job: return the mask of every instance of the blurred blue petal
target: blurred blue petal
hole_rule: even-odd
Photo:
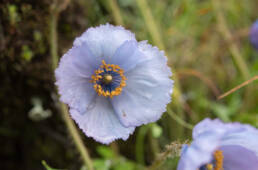
[[[255,21],[250,30],[250,40],[253,46],[257,49],[258,49],[258,20]]]
[[[257,170],[258,160],[258,130],[253,127],[252,126],[238,123],[224,123],[217,119],[213,120],[209,119],[205,119],[194,127],[193,132],[193,143],[182,152],[178,167],[178,170],[187,170],[205,168],[206,164],[210,164],[217,165],[214,156],[214,151],[222,151],[223,157],[223,170],[241,170],[245,169],[252,170]]]

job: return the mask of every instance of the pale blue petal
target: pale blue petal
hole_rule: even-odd
[[[78,73],[84,77],[86,77],[90,78],[93,73],[94,75],[94,71],[100,66],[101,62],[101,60],[93,54],[90,50],[88,46],[84,41],[80,46],[73,47],[69,52],[69,56],[70,54],[72,58],[73,56],[72,63],[69,64],[73,64],[74,68]]]
[[[223,151],[224,160],[223,158],[223,166],[224,170],[257,170],[258,168],[258,158],[253,151],[237,145],[226,145],[228,146],[223,146],[218,149]]]
[[[85,41],[88,45],[93,54],[101,59],[103,59],[107,60],[114,55],[115,51],[119,48],[117,47],[121,46],[125,41],[130,40],[135,40],[135,38],[134,34],[120,26],[115,26],[109,24],[103,25],[94,28],[90,28],[74,41],[74,45],[76,46],[80,46]]]
[[[199,136],[208,131],[217,131],[215,132],[219,133],[223,134],[227,132],[227,129],[224,123],[218,119],[211,120],[210,118],[207,118],[203,120],[196,125],[195,126],[192,133],[193,139],[195,139]]]
[[[254,129],[252,126],[244,124],[241,124],[237,122],[229,123],[225,123],[218,119],[210,120],[212,119],[206,118],[196,125],[193,130],[193,137],[194,139],[200,135],[204,132],[212,130],[215,131],[217,131],[217,133],[230,133],[236,131],[240,131],[244,129],[249,130],[247,129],[254,130]]]
[[[162,113],[166,111],[166,105],[170,102],[173,85],[173,81],[168,77],[171,76],[171,72],[169,68],[166,64],[166,58],[163,52],[161,52],[155,47],[146,44],[146,42],[142,42],[139,46],[140,51],[149,59],[145,61],[140,63],[136,67],[125,74],[126,78],[126,85],[120,95],[113,98],[112,103],[116,112],[119,117],[120,121],[126,126],[137,126],[148,123],[156,121],[161,117]]]
[[[85,111],[85,110],[93,98],[96,94],[89,79],[84,76],[87,74],[82,74],[77,71],[74,67],[72,63],[72,59],[75,57],[71,55],[70,50],[68,53],[63,56],[58,67],[55,71],[56,79],[56,83],[55,83],[58,87],[58,91],[61,97],[60,99],[71,107],[75,108],[80,111]]]
[[[224,123],[217,119],[213,120],[209,119],[205,119],[196,125],[193,131],[194,142],[197,142],[199,139],[212,134],[217,138],[219,148],[218,149],[223,151],[224,159],[224,170],[240,170],[244,169],[257,170],[252,168],[257,167],[258,162],[258,130],[252,126],[238,123]],[[187,161],[193,159],[194,155],[187,157]],[[185,163],[179,166],[185,166]],[[213,144],[212,140],[210,144]],[[247,161],[250,164],[246,164]],[[198,145],[203,145],[199,143]],[[181,169],[184,170],[186,169]]]
[[[184,150],[181,155],[177,169],[178,170],[197,170],[202,166],[212,161],[213,157],[213,153],[218,147],[220,143],[220,138],[222,137],[218,134],[211,132],[204,134],[198,138],[193,141],[189,147],[188,146],[186,150],[184,147]]]
[[[216,133],[220,133],[222,135],[223,133],[222,145],[239,145],[247,148],[248,149],[253,150],[258,156],[258,130],[253,127],[249,125],[237,123],[224,123],[218,119],[212,120],[208,118],[206,118],[195,126],[193,130],[193,138],[195,139],[197,138],[204,133],[208,131],[216,131]]]
[[[139,50],[137,41],[133,40],[130,41],[125,41],[116,51],[113,57],[107,62],[113,64],[118,65],[126,72],[132,69],[138,64],[144,61],[150,59],[141,52]]]
[[[232,131],[225,134],[222,140],[222,145],[238,145],[250,150],[254,152],[258,158],[258,130],[249,126],[245,125],[240,126],[239,124],[237,129],[232,132]]]
[[[88,137],[91,137],[100,142],[104,144],[107,144],[117,139],[121,139],[126,140],[133,131],[136,128],[132,127],[127,128],[122,125],[119,120],[115,114],[111,104],[110,103],[107,99],[101,96],[97,96],[92,102],[85,112],[84,113],[80,113],[76,110],[72,108],[71,108],[70,112],[72,117],[78,125]]]

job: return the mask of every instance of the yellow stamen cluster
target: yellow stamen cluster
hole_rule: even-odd
[[[224,157],[223,154],[221,150],[216,150],[213,155],[215,160],[215,166],[214,168],[213,164],[207,164],[206,167],[207,170],[223,170],[223,161]]]
[[[223,152],[220,150],[216,150],[214,153],[214,158],[216,162],[214,170],[223,170],[223,158],[224,160]]]
[[[103,96],[112,98],[114,96],[118,95],[122,92],[122,88],[126,86],[126,81],[125,83],[126,78],[124,75],[124,71],[118,65],[110,64],[106,64],[104,60],[102,60],[102,64],[98,70],[96,70],[94,75],[92,75],[91,80],[92,83],[94,83],[93,87],[99,96]],[[101,81],[105,81],[109,83],[113,80],[112,75],[108,75],[104,76],[100,75],[104,72],[104,70],[108,71],[112,71],[117,73],[120,75],[121,79],[121,81],[118,87],[117,87],[112,91],[104,91],[104,90],[97,82],[101,80]]]

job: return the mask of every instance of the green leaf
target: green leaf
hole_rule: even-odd
[[[134,170],[136,166],[135,165],[133,162],[126,160],[121,159],[120,161],[119,159],[119,163],[116,164],[113,169],[116,170]]]
[[[93,162],[94,169],[97,170],[109,170],[111,166],[112,163],[111,160],[97,159],[96,158]]]
[[[115,158],[115,154],[114,153],[109,147],[103,146],[99,146],[98,148],[97,146],[97,151],[103,158],[107,159],[111,159]]]

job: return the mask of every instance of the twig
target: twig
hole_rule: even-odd
[[[237,86],[225,93],[221,95],[217,98],[219,100],[227,96],[241,88],[245,86],[258,79],[258,76],[254,76],[254,77],[248,80]]]
[[[64,103],[58,102],[59,107],[68,130],[74,141],[75,145],[80,153],[85,165],[90,169],[88,170],[93,170],[93,165],[89,155],[87,149],[84,145],[82,140],[80,137],[79,132],[78,132],[74,123],[70,117],[66,106]],[[52,13],[51,12],[50,25],[50,48],[52,60],[52,66],[53,72],[57,66],[58,60],[58,55],[57,51],[58,51],[57,31],[57,24],[59,13],[66,8],[70,1],[68,0],[64,0],[62,4],[58,5],[56,4],[56,0],[51,7]]]

